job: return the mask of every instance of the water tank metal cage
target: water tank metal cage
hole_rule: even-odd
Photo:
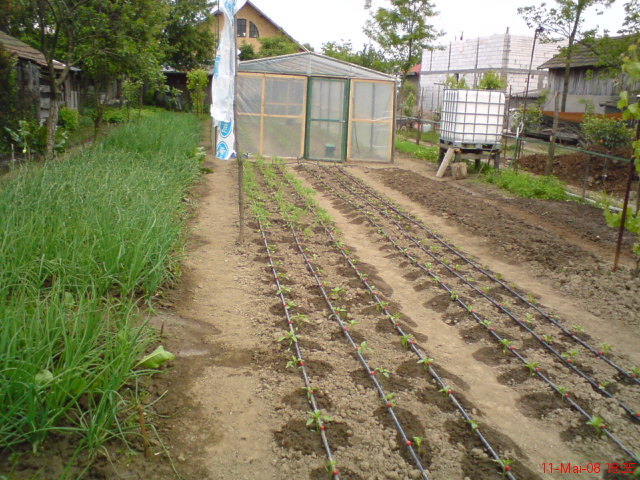
[[[505,94],[499,91],[479,90],[445,89],[444,94],[441,115],[441,125],[440,144],[444,147],[481,150],[499,150],[503,130],[505,106]]]

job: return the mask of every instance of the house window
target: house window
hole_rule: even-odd
[[[241,18],[237,19],[237,36],[240,37],[246,37],[247,31],[247,20],[245,19],[239,19]]]
[[[256,25],[252,22],[250,22],[250,37],[253,38],[259,38],[259,31]]]

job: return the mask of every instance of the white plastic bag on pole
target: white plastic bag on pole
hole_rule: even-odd
[[[216,142],[216,157],[223,160],[235,158],[234,112],[236,63],[238,52],[236,45],[235,32],[234,26],[236,13],[244,6],[247,0],[220,0],[219,8],[224,18],[224,25],[220,35],[212,82],[212,96],[211,115],[213,119],[214,125],[218,127],[218,136]]]

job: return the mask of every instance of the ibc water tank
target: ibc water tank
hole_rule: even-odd
[[[441,130],[440,143],[455,147],[464,148],[492,148],[500,143],[503,127],[505,103],[505,96],[503,92],[486,90],[445,89],[444,94],[441,115]]]

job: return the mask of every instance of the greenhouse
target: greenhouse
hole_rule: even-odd
[[[308,52],[240,62],[237,96],[240,149],[254,155],[336,161],[358,160],[384,162],[393,161],[393,147],[395,98],[395,82],[392,76],[315,53]]]

